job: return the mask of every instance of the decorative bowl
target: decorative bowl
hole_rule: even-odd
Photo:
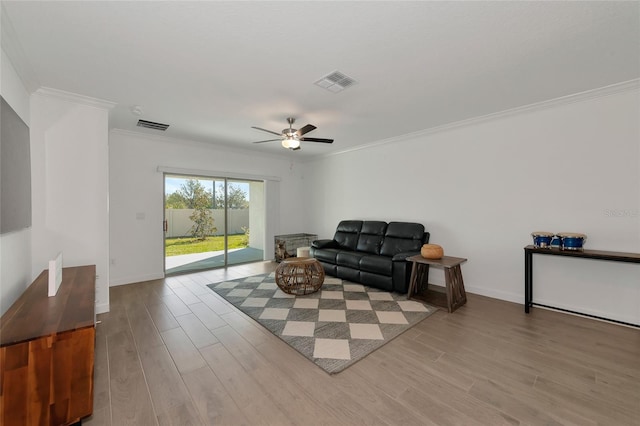
[[[430,259],[438,259],[442,258],[444,254],[443,249],[440,245],[434,244],[424,244],[421,249],[421,254],[423,258]]]

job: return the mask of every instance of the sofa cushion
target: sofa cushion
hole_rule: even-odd
[[[338,244],[333,240],[326,239],[322,239],[320,240],[315,240],[311,243],[311,247],[314,248],[320,249],[331,248],[338,248]]]
[[[391,258],[377,255],[368,255],[363,257],[360,261],[360,269],[363,271],[379,274],[387,276],[392,276],[392,272],[393,264]]]
[[[361,258],[367,255],[366,253],[355,252],[351,251],[345,251],[341,251],[337,254],[336,259],[336,264],[340,266],[345,266],[356,269],[360,269],[360,262]]]
[[[338,225],[336,232],[333,239],[337,242],[340,248],[346,249],[354,251],[356,249],[358,238],[362,225],[362,221],[350,220],[345,221],[341,221]]]
[[[380,248],[382,244],[387,226],[387,222],[377,221],[364,221],[360,233],[356,250],[359,252],[374,254],[380,254]]]
[[[336,257],[340,250],[333,248],[329,248],[325,249],[313,249],[313,257],[317,259],[322,262],[332,264],[336,264]]]
[[[337,276],[337,267],[336,265],[323,262],[320,262],[324,270],[326,275],[335,276]]]
[[[360,282],[360,277],[361,273],[359,269],[356,269],[344,266],[336,266],[336,277],[352,282]]]
[[[424,226],[418,223],[400,222],[390,222],[387,227],[383,243],[380,252],[381,255],[388,256],[393,256],[397,253],[415,251],[419,251],[423,244],[424,230]]]
[[[393,282],[393,278],[372,273],[364,271],[360,271],[360,282],[368,286],[374,287],[382,290],[389,291],[394,291]]]

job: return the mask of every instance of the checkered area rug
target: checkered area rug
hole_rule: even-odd
[[[274,273],[270,273],[207,285],[215,292],[266,328],[330,374],[338,373],[388,342],[435,312],[438,308],[407,300],[406,295],[383,291],[331,277],[326,277],[322,288],[318,292],[302,296],[289,295],[281,291],[275,283]]]

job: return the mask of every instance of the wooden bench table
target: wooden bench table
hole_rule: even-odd
[[[407,258],[407,261],[413,262],[408,294],[408,298],[420,300],[428,303],[447,308],[449,313],[453,312],[467,301],[460,265],[468,259],[448,256],[444,256],[440,259],[427,259],[418,254]],[[443,268],[445,273],[445,281],[446,287],[444,293],[428,288],[428,284],[425,279],[428,275],[428,266],[433,266]]]

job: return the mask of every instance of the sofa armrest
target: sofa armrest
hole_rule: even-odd
[[[405,252],[399,253],[393,256],[392,261],[396,262],[405,261],[406,261],[407,258],[415,255],[420,254],[420,251],[408,251],[410,252]]]
[[[322,239],[320,240],[315,240],[313,241],[311,246],[314,248],[319,249],[334,248],[338,248],[338,244],[335,240],[329,239]]]

